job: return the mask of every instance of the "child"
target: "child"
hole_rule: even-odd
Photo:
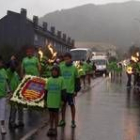
[[[79,78],[80,76],[81,83],[83,83],[83,89],[85,89],[86,82],[85,81],[85,75],[86,75],[85,71],[83,67],[83,62],[80,62],[78,70]]]
[[[74,128],[76,127],[75,120],[75,114],[76,112],[74,99],[77,94],[77,93],[80,89],[80,80],[78,76],[78,72],[76,67],[73,65],[72,61],[72,57],[70,53],[66,53],[64,56],[65,63],[61,68],[61,74],[64,79],[65,84],[66,88],[66,95],[63,101],[64,102],[62,108],[62,119],[59,124],[59,126],[65,126],[65,117],[66,107],[67,103],[68,103],[71,109],[71,115],[72,119],[71,123],[71,127]]]
[[[2,134],[6,134],[5,125],[5,120],[6,106],[6,97],[7,93],[6,95],[7,91],[7,84],[8,86],[7,81],[7,75],[5,69],[3,67],[3,60],[1,56],[0,57],[0,118],[1,128],[1,132]]]
[[[48,79],[46,86],[47,94],[47,106],[49,111],[50,117],[50,128],[47,134],[49,136],[55,135],[56,137],[57,133],[58,119],[59,113],[59,109],[61,105],[61,99],[62,93],[63,95],[65,91],[64,80],[61,76],[60,78],[60,71],[58,66],[54,66],[51,71],[52,72],[52,76]]]
[[[10,112],[9,123],[9,127],[10,129],[14,129],[18,127],[22,127],[24,126],[23,119],[23,110],[22,106],[14,104],[15,103],[11,103]],[[16,71],[16,63],[15,61],[11,61],[10,64],[10,66],[8,70],[7,69],[7,74],[11,90],[12,93],[15,91],[20,82],[18,73]],[[18,125],[15,123],[16,119],[16,114],[18,111]]]

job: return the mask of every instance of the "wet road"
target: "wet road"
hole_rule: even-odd
[[[18,128],[14,130],[10,130],[8,127],[8,123],[9,111],[9,106],[7,103],[6,118],[6,126],[7,134],[5,135],[0,136],[0,140],[21,140],[21,138],[22,138],[33,131],[37,128],[40,127],[41,124],[46,124],[44,123],[48,122],[48,114],[46,110],[40,111],[25,109],[24,110],[24,124],[25,124],[24,128]]]
[[[71,126],[71,120],[70,111],[68,107],[67,114],[67,123],[65,127],[66,128],[58,128],[58,136],[55,138],[50,138],[46,136],[46,133],[48,129],[48,127],[42,129],[35,135],[30,139],[35,140],[140,140],[140,93],[138,93],[138,91],[133,88],[126,88],[125,83],[126,83],[125,78],[121,82],[118,78],[112,82],[110,79],[106,78],[99,78],[94,81],[96,83],[90,89],[83,92],[79,93],[78,97],[76,97],[76,109],[77,107],[76,122],[77,126],[75,129],[71,129],[70,124]]]

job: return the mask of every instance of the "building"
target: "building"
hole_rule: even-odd
[[[17,48],[15,49],[20,49],[24,46],[28,46],[43,47],[51,43],[57,52],[62,53],[68,51],[74,47],[74,40],[73,40],[65,34],[60,31],[56,31],[55,27],[52,26],[49,30],[46,22],[43,22],[42,26],[39,25],[39,20],[37,16],[33,16],[33,20],[28,19],[27,17],[27,13],[26,9],[21,9],[21,11],[22,12],[18,13],[11,11],[7,11],[7,15],[0,19],[0,47],[7,45],[10,46]]]

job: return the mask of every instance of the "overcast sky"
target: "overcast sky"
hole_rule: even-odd
[[[15,11],[19,13],[21,8],[26,8],[28,11],[28,17],[32,18],[33,15],[42,16],[46,14],[47,13],[52,12],[58,10],[65,9],[81,5],[86,4],[92,3],[95,4],[102,4],[118,2],[123,2],[128,1],[130,0],[0,0],[0,18],[1,18],[6,15],[8,9],[9,10]],[[139,1],[140,1],[140,0],[136,0]]]

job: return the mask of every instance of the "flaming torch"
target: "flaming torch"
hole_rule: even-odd
[[[48,45],[49,52],[50,50],[52,57],[52,58],[48,60],[51,64],[52,61],[53,63],[57,55],[57,52],[55,52],[51,43]]]
[[[136,56],[139,57],[139,52],[138,53],[137,51]]]
[[[133,56],[131,56],[131,60],[135,61],[133,62],[138,62],[139,59],[137,57]]]
[[[133,73],[133,69],[130,65],[129,68],[128,66],[126,70],[128,74],[132,74]]]
[[[41,61],[43,57],[43,53],[41,49],[39,49],[38,52],[40,59]]]

